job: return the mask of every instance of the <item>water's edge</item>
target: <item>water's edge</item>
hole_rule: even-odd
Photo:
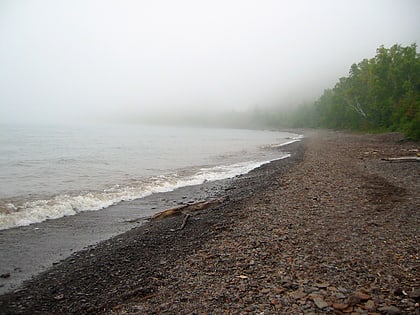
[[[116,204],[100,211],[89,211],[66,217],[0,231],[0,274],[5,276],[0,278],[0,294],[15,290],[25,281],[46,270],[53,265],[74,253],[142,225],[148,217],[158,212],[182,203],[197,201],[220,196],[226,196],[227,192],[235,189],[237,177],[207,182],[201,184],[181,187],[169,192],[157,193],[143,198]],[[253,178],[263,173],[263,169],[273,163],[283,163],[280,159],[256,168],[247,174],[239,177]]]

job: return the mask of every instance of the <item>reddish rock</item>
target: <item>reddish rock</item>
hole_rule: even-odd
[[[344,303],[333,303],[333,305],[332,305],[334,309],[341,310],[343,310],[349,307],[349,305]]]
[[[371,298],[370,295],[367,294],[362,292],[355,292],[354,295],[356,297],[363,301],[369,300]]]

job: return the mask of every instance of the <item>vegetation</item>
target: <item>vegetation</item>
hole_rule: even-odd
[[[295,112],[291,120],[292,125],[296,127],[318,127],[367,131],[401,131],[413,139],[420,140],[420,55],[416,51],[416,43],[406,47],[395,45],[388,49],[382,46],[377,49],[376,57],[369,59],[365,59],[358,63],[351,66],[348,77],[340,78],[334,88],[325,90],[322,96],[311,106],[306,105]]]
[[[214,127],[261,128],[278,129],[279,127],[348,129],[367,132],[398,131],[415,140],[420,140],[420,54],[416,51],[417,45],[413,44],[407,47],[395,45],[388,49],[382,46],[378,48],[375,57],[363,60],[351,66],[347,77],[340,78],[333,88],[326,89],[320,98],[314,102],[304,104],[291,112],[285,112],[278,109],[270,109],[257,106],[245,112],[235,111],[219,113],[202,113],[176,114],[172,113],[165,118],[160,117],[146,117],[146,122],[161,122],[173,124],[184,124]]]

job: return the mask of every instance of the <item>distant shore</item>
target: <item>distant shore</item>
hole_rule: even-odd
[[[182,215],[148,223],[71,256],[27,283],[16,292],[0,296],[0,314],[162,314],[277,313],[369,313],[419,314],[420,282],[418,241],[419,237],[420,163],[387,163],[380,158],[415,155],[420,148],[418,143],[402,141],[399,134],[375,135],[355,135],[337,132],[319,131],[307,131],[304,141],[290,145],[291,157],[265,165],[215,190],[227,200],[220,205],[192,213],[188,218]]]

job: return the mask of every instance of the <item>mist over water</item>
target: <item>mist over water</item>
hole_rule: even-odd
[[[98,210],[124,200],[130,200],[143,197],[153,193],[169,191],[182,186],[200,184],[206,181],[233,177],[245,173],[271,160],[288,157],[287,152],[277,146],[299,139],[297,135],[282,132],[247,130],[129,125],[117,125],[68,125],[64,126],[50,125],[2,125],[0,143],[0,228],[7,228],[75,214],[82,211]]]
[[[319,97],[325,89],[334,85],[339,77],[347,75],[351,64],[374,55],[376,48],[383,44],[387,47],[397,43],[405,45],[420,41],[420,2],[416,0],[354,0],[350,2],[330,0],[311,1],[305,0],[288,1],[266,0],[219,1],[166,0],[144,1],[85,0],[61,1],[52,0],[34,1],[2,0],[0,7],[0,122],[62,122],[88,120],[140,117],[147,115],[168,117],[172,114],[199,113],[249,110],[256,106],[287,109],[304,101],[312,101]]]

